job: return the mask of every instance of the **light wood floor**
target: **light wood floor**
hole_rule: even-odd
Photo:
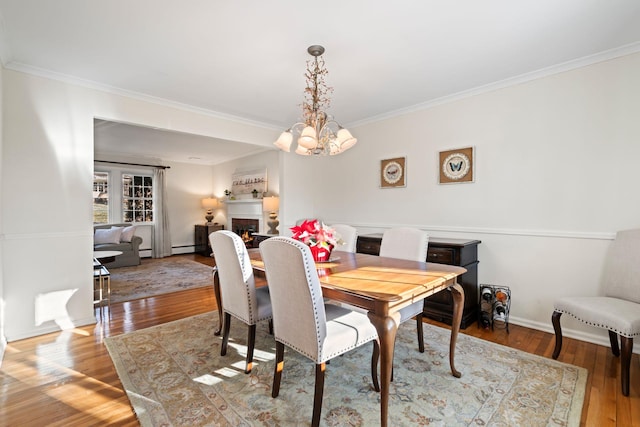
[[[112,305],[111,319],[90,326],[9,343],[0,370],[0,426],[40,426],[139,425],[103,343],[104,338],[214,310],[216,306],[212,288],[202,288],[142,300]],[[637,354],[632,357],[630,398],[622,396],[620,391],[619,364],[608,348],[566,338],[559,360],[587,368],[589,372],[581,426],[640,426],[640,363]],[[510,335],[503,330],[488,331],[473,325],[461,332],[549,358],[554,346],[554,335],[514,325],[510,325]],[[212,259],[196,255],[181,255],[211,265]]]

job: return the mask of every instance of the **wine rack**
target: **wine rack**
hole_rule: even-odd
[[[480,326],[489,329],[502,328],[509,332],[509,317],[511,297],[511,292],[508,286],[504,286],[485,284],[480,284],[480,304],[479,317],[478,321]]]

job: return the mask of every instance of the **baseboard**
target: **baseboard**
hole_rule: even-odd
[[[52,325],[50,326],[41,328],[37,328],[19,333],[14,336],[7,337],[7,342],[11,342],[43,335],[62,331],[63,329],[56,325]],[[98,320],[93,316],[87,318],[81,319],[77,319],[72,322],[72,326],[64,329],[67,330],[77,328],[89,325],[96,324]]]
[[[5,337],[3,336],[1,337],[0,338],[0,367],[1,369],[2,365],[4,355],[7,345],[7,341]]]

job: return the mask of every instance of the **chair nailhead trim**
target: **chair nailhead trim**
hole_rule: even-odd
[[[628,334],[629,333],[622,332],[613,327],[603,324],[587,321],[579,317],[572,313],[563,310],[555,309],[555,311],[560,312],[564,314],[567,314],[580,321],[586,324],[600,328],[609,330],[614,332],[619,335],[623,336],[627,338],[632,338],[636,336],[640,336],[640,332]]]

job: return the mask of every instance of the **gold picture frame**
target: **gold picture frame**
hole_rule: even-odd
[[[474,160],[475,152],[474,147],[467,147],[463,148],[443,151],[439,153],[439,184],[470,183],[474,182],[475,168]]]
[[[406,157],[398,157],[389,159],[381,160],[380,167],[380,188],[391,188],[406,187]]]

